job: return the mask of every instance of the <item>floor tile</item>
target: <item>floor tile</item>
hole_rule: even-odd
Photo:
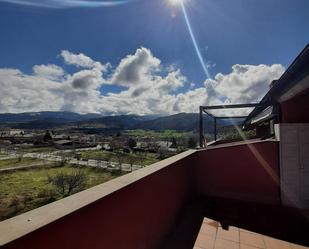
[[[214,220],[209,218],[204,218],[203,222],[205,223],[214,222],[218,222]]]
[[[238,249],[240,248],[239,243],[238,243],[231,241],[221,239],[217,239],[215,242],[215,246],[214,249]]]
[[[204,223],[201,227],[200,232],[201,233],[206,235],[211,236],[215,238],[217,233],[217,228],[214,227]]]
[[[208,218],[204,218],[203,221],[203,223],[207,223],[209,219]]]
[[[291,242],[290,247],[291,245],[291,249],[309,249],[309,247],[301,246],[302,245],[292,244]]]
[[[224,230],[221,228],[219,228],[217,234],[217,238],[222,239],[223,239],[239,243],[239,231],[230,229],[228,230]]]
[[[290,244],[291,243],[287,242],[273,238],[267,236],[263,236],[266,246],[267,249],[291,249]]]
[[[235,230],[239,231],[240,229],[238,227],[230,226],[229,229],[234,230]]]
[[[309,247],[307,247],[295,244],[280,240],[250,231],[243,229],[235,227],[229,227],[229,230],[223,230],[221,226],[218,222],[211,219],[205,218],[203,222],[197,239],[195,245],[193,249],[258,249],[309,249]]]
[[[204,234],[199,233],[201,234],[199,234],[194,246],[199,247],[203,249],[213,249],[214,247],[215,238]]]
[[[220,227],[220,223],[219,223],[215,221],[210,221],[212,222],[209,222],[206,224],[215,228],[219,228]]]
[[[239,227],[240,231],[250,233],[254,233],[255,235],[255,232],[248,230],[240,228]]]
[[[258,248],[253,246],[242,244],[240,244],[240,249],[258,249]]]
[[[266,248],[265,245],[263,238],[263,236],[258,234],[245,232],[241,231],[240,232],[240,243],[243,244],[253,246],[259,248],[265,249]]]

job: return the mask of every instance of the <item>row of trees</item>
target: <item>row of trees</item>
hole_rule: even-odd
[[[186,136],[174,137],[163,139],[168,141],[172,143],[171,148],[178,148],[183,149],[192,148],[196,148],[198,140],[198,138],[195,134],[190,136]],[[116,136],[113,140],[109,143],[111,150],[116,150],[123,149],[124,147],[128,148],[132,151],[135,147],[136,149],[137,142],[134,138],[130,137],[131,138],[126,139],[126,142],[124,142]],[[149,141],[144,141],[144,143],[146,143],[148,148],[153,148],[151,149],[158,150],[159,148],[157,144],[156,145],[156,140],[152,139],[149,139]]]

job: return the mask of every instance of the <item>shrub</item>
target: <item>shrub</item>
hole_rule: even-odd
[[[86,176],[85,172],[81,169],[78,169],[71,173],[58,172],[55,176],[48,176],[48,178],[49,182],[53,185],[56,191],[63,197],[69,196],[70,195],[81,190],[85,187],[86,181]]]

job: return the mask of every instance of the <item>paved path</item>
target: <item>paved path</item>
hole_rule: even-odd
[[[0,160],[16,159],[18,157],[14,155],[6,155],[4,156],[0,156]]]
[[[12,167],[2,168],[0,169],[0,173],[8,172],[13,171],[27,169],[45,166],[47,167],[47,166],[49,167],[54,165],[56,164],[52,163],[48,162],[49,163],[43,162],[39,162],[41,163],[37,163],[31,164],[23,165]]]

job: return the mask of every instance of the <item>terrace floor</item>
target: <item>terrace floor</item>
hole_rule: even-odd
[[[205,218],[200,229],[197,239],[194,246],[194,249],[300,249],[309,248],[309,247],[302,246],[273,238],[239,228],[235,227],[229,227],[229,230],[223,230],[221,226],[218,222],[208,218]]]

